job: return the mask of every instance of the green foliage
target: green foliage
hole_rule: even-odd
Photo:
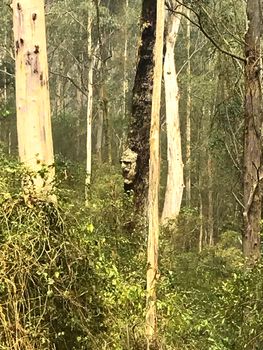
[[[1,272],[0,276],[1,292],[1,344],[7,348],[14,348],[16,341],[20,349],[36,348],[41,349],[51,348],[55,343],[60,349],[67,348],[64,343],[68,344],[73,349],[77,343],[77,337],[88,337],[83,329],[87,328],[91,334],[102,329],[103,308],[92,288],[95,284],[100,288],[100,282],[95,267],[90,261],[94,261],[93,250],[90,246],[84,245],[74,233],[66,231],[66,224],[57,209],[48,204],[40,202],[30,205],[24,201],[23,197],[18,196],[16,199],[10,198],[3,203],[0,216],[1,226]],[[85,279],[85,275],[89,275],[89,279]],[[12,337],[13,331],[16,337]]]
[[[177,253],[189,251],[193,251],[198,249],[198,241],[200,226],[200,218],[198,212],[196,208],[190,208],[186,207],[182,208],[181,212],[176,221],[171,219],[163,228],[163,233],[165,240],[164,242],[168,240],[170,243],[169,249],[171,249],[171,245],[173,247],[172,249]]]
[[[229,245],[230,236],[227,232],[228,238],[223,242],[199,255],[189,253],[176,256],[170,269],[164,273],[160,285],[160,300],[159,305],[162,331],[165,338],[166,348],[222,350],[238,349],[251,349],[251,345],[255,349],[261,349],[263,344],[262,329],[262,265],[252,269],[245,268],[239,249]]]
[[[58,208],[45,202],[28,200],[19,190],[18,184],[20,168],[14,162],[2,161],[1,176],[0,242],[0,349],[7,349],[103,349],[124,349],[128,343],[137,349],[143,330],[144,292],[144,274],[145,258],[142,253],[141,238],[126,225],[123,219],[131,208],[129,200],[120,196],[120,188],[116,182],[97,184],[99,189],[87,208],[84,204],[84,199],[63,207],[63,191],[59,193],[62,206]]]
[[[85,203],[81,188],[85,175],[84,168],[59,158],[57,172],[59,207],[40,201],[30,201],[20,192],[20,181],[25,171],[13,161],[2,155],[0,177],[0,200],[0,349],[41,349],[104,350],[145,349],[144,330],[146,247],[144,226],[132,212],[132,199],[123,195],[121,178],[113,167],[105,165],[94,170],[93,179],[89,200]],[[161,231],[160,276],[158,294],[159,335],[162,348],[168,350],[179,348],[183,350],[230,350],[250,349],[251,343],[256,350],[262,349],[263,339],[261,330],[263,326],[262,307],[262,265],[252,269],[245,267],[240,248],[240,233],[233,231],[226,231],[221,234],[217,244],[213,247],[206,247],[201,253],[197,252],[198,238],[200,222],[197,210],[185,207],[177,223],[172,222]]]

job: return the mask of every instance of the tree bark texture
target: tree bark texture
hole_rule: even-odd
[[[131,189],[134,193],[135,205],[139,212],[145,214],[147,205],[149,174],[149,150],[150,128],[153,82],[153,53],[155,41],[156,29],[156,12],[157,0],[143,0],[142,6],[141,25],[141,40],[138,52],[138,60],[133,90],[132,105],[132,115],[129,123],[128,142],[128,147],[137,154],[136,169],[135,177],[132,184]]]
[[[260,231],[261,209],[262,200],[261,196],[260,185],[262,153],[262,138],[261,134],[262,122],[262,102],[261,79],[261,58],[260,53],[261,47],[260,43],[262,22],[261,6],[259,0],[247,0],[247,10],[248,28],[245,37],[245,55],[246,59],[245,70],[245,123],[244,146],[244,210],[243,214],[244,220],[243,251],[246,258],[252,263],[256,262],[260,257]]]
[[[159,192],[160,170],[160,109],[161,95],[162,77],[163,55],[164,18],[165,17],[164,4],[164,0],[157,0],[157,19],[156,40],[154,52],[154,72],[153,89],[151,115],[150,142],[149,190],[149,207],[148,211],[149,227],[148,235],[147,258],[147,298],[146,321],[147,350],[153,350],[158,349],[157,328],[156,289],[158,274],[159,218]]]
[[[54,175],[54,169],[52,166],[54,162],[52,137],[51,128],[50,103],[48,79],[48,69],[46,43],[45,16],[44,10],[44,0],[13,0],[13,17],[15,48],[16,62],[16,88],[17,122],[19,154],[21,162],[25,164],[28,169],[36,174],[33,181],[35,195],[45,194],[51,189],[51,185]],[[46,177],[44,178],[36,173],[43,169],[43,166],[48,166],[46,169]]]
[[[174,50],[177,36],[180,24],[181,17],[169,11],[166,20],[165,54],[164,63],[165,98],[166,104],[166,114],[167,136],[167,153],[168,169],[167,180],[164,204],[162,216],[162,221],[164,222],[168,219],[174,219],[178,216],[181,206],[184,185],[183,172],[183,167],[181,143],[179,108],[179,91],[175,63]]]

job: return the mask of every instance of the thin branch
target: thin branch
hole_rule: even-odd
[[[0,48],[0,51],[5,52],[9,55],[12,60],[15,61],[15,58],[12,50],[11,49],[9,50],[6,48],[2,48],[4,47]]]
[[[82,65],[82,62],[69,50],[65,47],[61,46],[61,50],[62,49],[68,53],[76,62],[78,66]]]
[[[87,29],[83,24],[84,23],[82,23],[74,16],[73,15],[70,11],[66,11],[65,14],[67,14],[77,23],[83,28],[84,28],[85,32]]]
[[[5,74],[11,77],[15,77],[15,75],[4,70],[0,69],[0,72]]]
[[[234,192],[232,192],[232,193],[234,197],[238,203],[239,205],[240,203],[240,205],[244,210],[245,208],[245,206],[243,204],[238,198]]]
[[[226,142],[225,143],[225,147],[227,151],[227,152],[229,155],[236,169],[241,173],[241,169],[240,169],[239,165],[233,156]]]
[[[182,65],[178,71],[177,76],[180,74],[189,61],[191,61],[192,57],[206,45],[206,43],[204,44],[193,51],[190,56],[189,59],[186,60]]]
[[[87,96],[86,90],[85,92],[77,83],[76,85],[75,81],[67,74],[67,75],[62,74],[58,72],[56,72],[50,71],[50,74],[61,77],[70,81],[86,98]]]
[[[226,45],[230,46],[229,42],[226,40],[219,30],[217,25],[216,24],[214,20],[208,12],[202,5],[201,8],[206,15],[209,19],[211,21],[212,25],[216,30],[216,31],[218,34],[222,39],[225,43]],[[223,25],[225,29],[232,38],[236,41],[243,45],[245,45],[245,41],[240,39],[240,38],[235,37],[228,29],[224,24]]]
[[[246,63],[246,59],[245,58],[235,54],[220,47],[220,44],[219,44],[208,34],[204,28],[200,18],[200,15],[190,7],[189,7],[182,3],[177,0],[178,3],[189,9],[196,15],[198,22],[198,23],[194,21],[190,18],[183,12],[180,12],[176,11],[169,7],[169,5],[166,0],[166,3],[167,9],[175,14],[179,14],[183,16],[199,29],[204,35],[220,52],[229,56],[235,59],[243,62]]]

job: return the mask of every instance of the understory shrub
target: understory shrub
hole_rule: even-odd
[[[62,162],[57,170],[58,192],[58,206],[26,196],[21,191],[21,180],[24,170],[14,161],[0,158],[1,164],[0,173],[0,350],[34,350],[140,350],[145,349],[144,325],[145,321],[146,239],[147,233],[144,222],[133,213],[132,198],[123,195],[121,178],[113,167],[94,169],[94,177],[87,202],[83,196],[85,175],[81,167],[74,168],[72,163]],[[201,253],[197,253],[199,217],[197,211],[186,209],[178,222],[172,222],[162,230],[160,238],[160,276],[158,284],[158,322],[160,350],[263,350],[263,313],[262,292],[263,288],[262,265],[251,268],[245,267],[240,248],[240,233],[232,231],[221,233],[217,244],[212,247],[204,247]],[[72,186],[72,182],[79,185]]]

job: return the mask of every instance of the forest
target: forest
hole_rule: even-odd
[[[0,350],[263,350],[263,275],[261,239],[263,230],[262,221],[262,61],[263,6],[260,0],[0,0],[1,23],[0,32]]]

